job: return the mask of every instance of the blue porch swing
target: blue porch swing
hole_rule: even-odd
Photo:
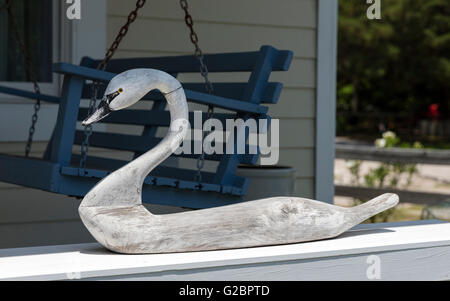
[[[135,157],[156,145],[160,140],[156,134],[158,128],[167,128],[170,121],[169,111],[165,111],[165,102],[161,93],[151,92],[142,99],[153,102],[151,110],[123,110],[104,118],[103,123],[144,126],[142,135],[129,135],[97,131],[76,129],[77,122],[83,120],[95,105],[96,96],[102,94],[105,85],[116,74],[132,68],[148,68],[159,69],[176,76],[185,73],[198,72],[199,66],[206,83],[182,83],[188,101],[208,106],[208,113],[203,113],[203,120],[211,117],[221,120],[241,118],[269,119],[267,106],[261,104],[276,104],[281,93],[282,83],[268,81],[272,71],[288,71],[293,55],[291,51],[276,49],[270,46],[263,46],[257,51],[203,55],[197,43],[198,39],[193,29],[193,24],[186,1],[180,1],[185,14],[185,21],[191,32],[191,38],[196,50],[194,55],[181,56],[110,59],[128,29],[129,24],[136,18],[137,11],[146,1],[139,0],[103,61],[84,57],[79,65],[57,63],[53,65],[53,71],[64,76],[61,96],[57,97],[0,86],[0,92],[32,99],[59,104],[57,121],[43,158],[28,158],[28,150],[25,157],[0,154],[0,181],[81,198],[100,180],[114,170],[124,165],[127,161],[98,156],[87,156],[87,145],[106,149],[133,152]],[[249,179],[237,176],[236,171],[239,164],[256,164],[259,154],[208,154],[198,155],[189,154],[171,155],[177,157],[180,167],[183,160],[197,159],[197,170],[179,167],[159,166],[146,178],[143,193],[143,202],[193,208],[205,208],[230,204],[242,201],[249,184]],[[207,75],[213,72],[250,72],[249,82],[210,82]],[[205,160],[215,162],[215,172],[206,172],[201,170]],[[90,108],[80,108],[80,98],[91,98]],[[74,145],[81,145],[81,154],[73,151]],[[224,113],[215,113],[212,108],[221,108]],[[194,113],[190,112],[189,118],[192,125]],[[31,137],[27,146],[31,147]]]

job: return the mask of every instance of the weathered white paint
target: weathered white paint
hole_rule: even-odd
[[[367,280],[368,256],[375,255],[380,258],[381,280],[450,280],[450,223],[421,221],[402,223],[360,225],[335,239],[304,243],[243,249],[167,254],[153,254],[136,256],[126,255],[109,252],[96,243],[12,249],[0,250],[0,280],[60,280],[77,278],[86,279],[143,280],[334,280]]]

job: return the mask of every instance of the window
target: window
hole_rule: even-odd
[[[16,0],[10,2],[14,20],[10,20],[6,9],[2,9],[0,13],[0,81],[7,82],[19,82],[30,81],[30,77],[25,66],[24,56],[18,44],[16,34],[21,39],[31,60],[31,72],[33,72],[39,82],[52,82],[52,76],[51,67],[53,55],[53,33],[52,0]],[[0,6],[5,6],[5,0],[0,0]],[[14,22],[17,26],[12,26]]]
[[[62,82],[62,76],[52,72],[52,63],[60,61],[78,64],[83,56],[88,55],[92,57],[103,57],[106,47],[106,0],[82,1],[82,20],[69,20],[66,16],[67,5],[66,1],[57,0],[10,0],[21,37],[26,43],[40,87],[42,93],[56,96],[60,95],[60,89]],[[29,91],[33,92],[33,84],[27,78],[24,66],[24,59],[20,52],[4,6],[6,0],[0,0],[0,86]],[[2,149],[2,142],[21,142],[26,141],[33,111],[34,100],[6,94],[0,93],[0,153]],[[58,105],[42,102],[34,137],[34,141],[45,141],[49,139],[58,113]],[[22,152],[22,147],[17,150]]]

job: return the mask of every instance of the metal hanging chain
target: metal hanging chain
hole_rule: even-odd
[[[92,125],[86,125],[88,126],[84,126],[84,139],[80,147],[81,156],[80,158],[79,167],[83,169],[85,168],[87,156],[89,148],[89,137],[91,136],[92,132]],[[98,91],[98,83],[94,81],[92,82],[91,91],[91,96],[88,109],[88,116],[89,116],[94,112],[96,104]]]
[[[26,76],[27,81],[32,81],[34,90],[36,94],[41,94],[40,88],[35,74],[33,71],[31,58],[25,46],[24,42],[21,38],[17,24],[15,20],[14,14],[12,13],[11,0],[5,0],[4,8],[7,10],[8,18],[12,28],[21,53],[24,59],[24,61]],[[38,113],[40,109],[40,99],[36,97],[36,101],[34,105],[34,112],[31,119],[31,124],[28,133],[28,137],[25,149],[25,157],[28,157],[30,152],[33,141],[33,136],[35,132],[35,126],[38,120]]]
[[[194,25],[192,17],[189,13],[188,8],[188,4],[187,0],[180,0],[180,7],[184,10],[185,14],[185,23],[190,31],[190,39],[195,48],[194,54],[199,62],[200,68],[200,73],[204,80],[206,90],[209,94],[213,94],[213,86],[208,77],[208,69],[204,61],[204,56],[202,51],[198,44],[198,38],[197,34],[194,29],[193,25]],[[204,167],[205,155],[203,144],[206,134],[205,132],[202,136],[202,151],[201,155],[197,158],[197,168],[196,179],[198,183],[198,187],[201,188],[202,186],[202,174],[201,172]],[[214,107],[208,104],[207,119],[211,118],[214,111]]]
[[[208,80],[208,70],[206,65],[204,62],[204,57],[201,49],[198,44],[198,37],[193,27],[194,23],[192,17],[189,13],[187,0],[180,0],[180,7],[184,10],[185,14],[185,23],[190,31],[190,39],[195,48],[194,54],[198,60],[200,64],[200,72],[205,82],[205,87],[208,93],[211,94],[213,93],[213,87],[212,83]]]
[[[113,42],[110,47],[107,51],[103,60],[97,67],[98,70],[105,70],[106,66],[108,62],[114,54],[120,44],[121,40],[124,38],[128,31],[129,25],[135,21],[137,17],[137,11],[145,5],[146,0],[138,0],[136,3],[135,9],[130,12],[127,18],[127,22],[122,26]],[[84,139],[81,145],[81,149],[80,168],[84,169],[85,168],[89,147],[89,138],[92,133],[92,125],[88,125],[84,127]],[[94,112],[97,100],[98,89],[100,84],[99,82],[93,81],[91,88],[91,96],[88,111],[88,117]]]

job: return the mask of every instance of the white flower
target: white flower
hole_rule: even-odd
[[[396,138],[396,134],[394,132],[390,131],[387,131],[383,133],[382,136],[385,139],[392,138]]]
[[[386,140],[383,138],[379,138],[381,139],[376,139],[375,142],[375,146],[378,147],[382,148],[386,146]],[[383,135],[384,137],[384,134]]]
[[[346,159],[345,164],[347,168],[351,168],[355,166],[356,165],[356,161],[354,160],[347,160]]]

